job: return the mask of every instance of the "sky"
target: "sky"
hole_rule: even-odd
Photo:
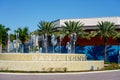
[[[117,16],[120,17],[120,0],[0,0],[0,24],[5,25],[5,26],[10,28],[11,29],[11,33],[15,32],[13,31],[19,28],[28,27],[30,32],[31,32],[38,29],[38,28],[37,24],[41,21],[53,21],[59,19],[65,19],[80,18],[84,18],[101,17],[113,17]]]

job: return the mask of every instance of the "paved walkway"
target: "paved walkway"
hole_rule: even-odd
[[[0,80],[120,80],[120,70],[115,70],[113,71],[102,71],[88,72],[83,72],[69,73],[0,73]]]

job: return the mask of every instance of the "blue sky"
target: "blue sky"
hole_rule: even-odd
[[[38,29],[37,24],[42,20],[48,21],[52,21],[58,19],[75,18],[83,18],[100,17],[118,16],[120,16],[120,0],[0,0],[0,24],[2,24],[6,26],[11,28],[11,32],[12,32],[19,27],[23,27],[28,26],[30,31],[34,31],[34,30]]]

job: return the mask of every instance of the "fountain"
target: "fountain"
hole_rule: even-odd
[[[52,51],[54,54],[54,47],[57,43],[57,39],[56,41],[55,36],[56,35],[52,34],[51,38],[52,48],[53,46],[53,51]]]
[[[62,34],[59,35],[60,42],[59,47],[60,45],[60,54],[61,52],[61,46],[62,38]]]
[[[10,50],[10,41],[11,43],[10,38],[10,32],[8,30],[8,44],[7,51],[9,54]]]
[[[47,36],[47,32],[44,37],[44,42],[45,52],[48,53],[48,47],[47,40],[48,42]]]
[[[19,38],[18,40],[19,36],[19,33],[16,33],[16,53],[18,53],[19,44],[19,40],[18,42]]]
[[[39,36],[38,40],[39,52],[40,53],[42,53],[43,49],[42,51],[43,43],[44,36],[42,35],[40,36]]]
[[[71,53],[75,53],[75,47],[76,43],[75,45],[77,38],[77,37],[76,33],[72,34],[71,33],[70,38],[71,50],[70,54]]]
[[[77,37],[75,32],[74,34],[73,37],[73,52],[71,53],[75,53],[75,49]]]
[[[104,66],[104,61],[87,61],[86,59],[86,55],[84,54],[72,54],[75,53],[75,48],[77,37],[75,33],[70,35],[70,42],[67,42],[66,49],[67,47],[67,52],[71,54],[63,54],[57,53],[59,54],[54,54],[55,52],[54,48],[57,43],[57,41],[54,34],[51,35],[51,40],[50,38],[52,45],[52,50],[53,54],[34,54],[36,52],[33,52],[29,54],[19,54],[21,53],[16,54],[11,53],[7,54],[0,54],[0,70],[8,70],[29,71],[45,71],[49,72],[54,71],[80,71],[91,70],[92,67],[92,70],[98,70],[103,68]],[[41,43],[41,47],[39,44],[39,52],[41,53],[42,51],[42,47],[44,47],[45,49],[45,53],[48,53],[48,37],[46,33],[43,38],[43,36],[41,36],[41,40],[40,40],[42,44]],[[35,36],[32,36],[30,41],[32,45],[33,46],[37,45],[36,39]],[[19,34],[16,34],[16,40],[15,45],[16,43],[16,53],[18,52],[18,40]],[[61,46],[62,36],[60,33],[59,37],[60,41],[58,45],[59,47],[60,45],[60,53],[61,51]],[[45,44],[42,46],[43,42]],[[24,65],[24,69],[23,66],[20,65]],[[33,48],[32,46],[31,48]],[[8,39],[9,41],[9,38]],[[10,65],[7,65],[8,64]]]
[[[71,53],[71,45],[68,41],[66,45],[67,53]]]

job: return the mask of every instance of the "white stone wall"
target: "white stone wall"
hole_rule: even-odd
[[[6,53],[2,54],[1,52],[0,57],[0,70],[6,70],[23,71],[51,71],[49,70],[56,71],[64,71],[66,69],[68,71],[75,71],[92,70],[99,70],[103,68],[104,66],[104,61],[88,61],[85,59],[85,55],[83,54],[34,54],[36,53],[30,54],[24,54],[16,53],[18,54],[10,53]]]
[[[0,70],[6,70],[21,71],[50,71],[52,68],[52,71],[64,71],[65,68],[67,71],[77,71],[92,70],[99,70],[103,68],[104,66],[104,61],[4,61],[0,60]]]

